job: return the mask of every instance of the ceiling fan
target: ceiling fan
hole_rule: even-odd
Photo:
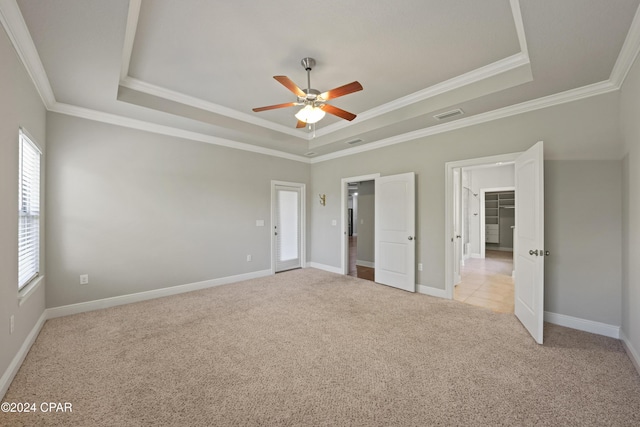
[[[310,73],[317,62],[312,58],[308,57],[301,60],[301,63],[307,72],[307,89],[300,89],[292,80],[285,76],[274,76],[275,79],[297,96],[297,101],[286,103],[256,108],[252,108],[254,112],[259,112],[268,110],[298,106],[305,106],[294,115],[298,120],[296,128],[302,128],[315,123],[322,119],[326,113],[351,121],[356,118],[356,115],[347,111],[326,103],[326,101],[355,92],[359,91],[363,89],[362,85],[356,81],[333,89],[322,93],[315,89],[311,89],[310,78]]]

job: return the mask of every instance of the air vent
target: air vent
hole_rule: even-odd
[[[345,142],[345,143],[349,145],[353,145],[364,141],[361,139],[356,139],[354,140],[353,140]]]
[[[443,120],[451,118],[460,115],[464,114],[464,112],[460,109],[455,109],[453,110],[452,110],[434,115],[433,117],[438,120]]]
[[[313,156],[317,154],[314,152],[308,152],[304,154],[306,155],[304,156]]]

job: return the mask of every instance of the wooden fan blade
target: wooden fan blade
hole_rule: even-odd
[[[322,109],[326,112],[349,121],[351,121],[357,117],[355,114],[351,113],[329,104],[323,104],[319,107]]]
[[[305,92],[301,89],[291,80],[288,77],[284,76],[274,76],[274,80],[275,79],[284,86],[296,95],[296,96],[305,98],[306,96]]]
[[[325,92],[319,95],[319,97],[325,100],[329,100],[355,92],[363,90],[362,85],[357,81],[353,82],[334,89]]]
[[[307,126],[307,123],[306,123],[302,121],[298,120],[296,127],[297,128],[303,128]]]
[[[295,102],[288,102],[290,103],[286,103],[268,106],[256,108],[252,108],[254,112],[258,112],[275,109],[282,108],[291,107],[297,105],[297,103]]]

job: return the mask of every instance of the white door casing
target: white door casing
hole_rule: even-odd
[[[375,282],[391,286],[411,292],[415,292],[416,287],[415,282],[415,174],[412,172],[403,174],[375,178]]]
[[[544,208],[543,141],[536,144],[517,158],[515,164],[515,230],[514,234],[515,266],[516,275],[515,280],[515,314],[539,345],[543,343],[544,295]]]

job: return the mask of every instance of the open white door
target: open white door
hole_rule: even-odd
[[[462,179],[461,168],[457,168],[453,170],[454,190],[454,217],[453,222],[454,228],[453,233],[455,237],[454,242],[455,259],[454,270],[454,285],[461,282],[462,252]]]
[[[539,142],[517,158],[515,164],[515,233],[514,237],[515,265],[515,314],[521,322],[539,344],[543,344],[544,290],[544,217],[543,157],[543,143]]]
[[[404,174],[375,178],[375,282],[391,286],[415,293],[415,174],[412,172]]]

